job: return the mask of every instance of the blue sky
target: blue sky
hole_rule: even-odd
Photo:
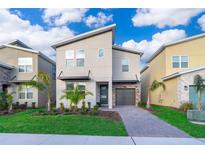
[[[55,57],[55,53],[49,48],[49,44],[58,40],[76,35],[87,31],[114,23],[117,23],[116,32],[115,44],[144,51],[145,53],[141,63],[144,63],[150,55],[154,53],[159,46],[167,42],[202,33],[205,31],[205,9],[136,9],[132,8],[128,9],[54,9],[56,10],[48,9],[14,9],[4,9],[0,11],[0,30],[5,32],[4,38],[0,36],[0,41],[7,41],[12,38],[13,39],[17,37],[34,48],[41,50],[53,58]],[[18,27],[10,33],[9,25]],[[6,33],[11,37],[5,37]],[[5,28],[1,27],[2,23]],[[41,45],[43,41],[45,45]]]

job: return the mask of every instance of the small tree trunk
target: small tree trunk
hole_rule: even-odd
[[[146,106],[146,108],[148,108],[149,110],[150,106],[150,92],[148,90],[148,96]]]
[[[198,110],[202,110],[202,103],[201,92],[199,90],[198,95]]]
[[[48,102],[47,106],[48,104],[48,109],[47,109],[49,113],[51,110],[51,103],[50,94],[48,94],[48,100],[47,104]]]
[[[13,105],[11,103],[9,106],[9,111],[10,113],[13,109]]]

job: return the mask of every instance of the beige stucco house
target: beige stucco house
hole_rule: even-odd
[[[44,91],[40,91],[35,88],[34,88],[27,86],[21,86],[22,82],[33,80],[36,80],[36,75],[37,75],[39,71],[43,71],[47,73],[52,77],[53,81],[53,86],[52,84],[53,91],[52,98],[52,102],[55,102],[55,93],[56,95],[55,88],[55,77],[56,77],[55,73],[55,69],[56,67],[55,62],[40,52],[35,50],[34,50],[22,42],[18,40],[14,40],[6,44],[1,45],[0,48],[0,91],[2,91],[6,90],[9,92],[15,92],[13,96],[14,96],[13,103],[19,102],[20,104],[23,103],[28,102],[28,106],[31,106],[32,102],[35,102],[37,106],[42,107],[42,106],[46,106],[47,102],[46,92]]]
[[[205,34],[201,34],[191,37],[187,38],[174,42],[169,43],[164,45],[150,57],[145,68],[141,70],[142,94],[142,99],[145,103],[147,101],[149,88],[154,80],[161,81],[166,85],[166,90],[164,91],[160,88],[150,93],[150,100],[151,104],[155,104],[174,107],[178,107],[182,104],[186,102],[190,102],[191,103],[196,104],[197,100],[197,94],[193,84],[193,80],[195,75],[200,74],[204,79],[205,77]],[[203,95],[203,103],[205,103],[205,92]]]
[[[86,89],[94,94],[91,96],[86,96],[85,100],[91,103],[92,106],[96,105],[98,102],[103,105],[107,106],[111,108],[117,105],[123,105],[136,104],[140,99],[140,59],[142,52],[137,51],[120,47],[114,45],[115,35],[115,30],[116,24],[101,28],[66,39],[55,43],[51,46],[56,50],[56,63],[57,69],[56,73],[57,77],[56,84],[56,92],[57,108],[62,101],[67,108],[69,104],[69,101],[60,99],[63,94],[63,91],[69,88],[74,88],[78,84],[82,89]]]

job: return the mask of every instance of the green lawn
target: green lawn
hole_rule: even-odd
[[[92,135],[115,136],[127,136],[127,133],[125,128],[123,122],[119,122],[104,118],[95,116],[77,115],[58,115],[52,116],[54,115],[46,116],[33,116],[32,113],[36,110],[27,110],[29,111],[20,112],[14,115],[6,116],[0,116],[0,132],[3,133],[29,133],[52,134],[69,134],[88,135]]]
[[[186,113],[181,112],[174,109],[168,107],[158,106],[153,105],[152,108],[152,109],[159,110],[159,112],[153,112],[153,114],[165,121],[189,134],[190,135],[194,137],[205,137],[205,126],[190,123],[187,119],[186,114]]]

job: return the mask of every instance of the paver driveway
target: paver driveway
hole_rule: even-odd
[[[122,118],[129,135],[129,136],[144,137],[190,137],[189,135],[173,126],[161,120],[157,117],[153,115],[149,112],[141,108],[140,108],[133,106],[120,106],[113,109],[119,112]]]

